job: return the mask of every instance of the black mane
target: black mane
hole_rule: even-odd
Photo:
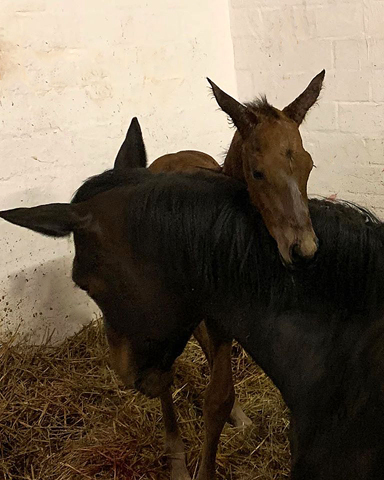
[[[126,185],[134,185],[140,183],[145,178],[151,174],[147,169],[134,169],[130,171],[129,175],[125,174],[122,172],[111,169],[99,174],[88,178],[78,189],[72,197],[71,203],[79,203],[88,200],[96,195],[112,189]]]
[[[383,224],[370,212],[354,204],[310,199],[310,211],[316,233],[320,241],[320,247],[316,260],[310,268],[290,272],[282,266],[275,243],[267,231],[260,216],[250,204],[247,192],[243,185],[219,175],[209,178],[202,174],[180,175],[164,175],[161,180],[157,176],[136,187],[127,206],[128,241],[136,253],[161,264],[163,271],[169,272],[169,279],[185,279],[186,274],[190,276],[189,286],[200,285],[202,293],[208,295],[217,290],[228,290],[228,294],[254,298],[269,306],[285,308],[306,304],[310,308],[314,301],[327,305],[337,305],[346,311],[367,312],[384,304],[384,290],[382,286],[384,278],[384,235]]]
[[[268,308],[310,308],[317,302],[327,307],[336,305],[348,315],[350,311],[367,313],[384,305],[384,225],[369,211],[352,203],[314,199],[309,200],[310,213],[315,231],[320,241],[320,247],[315,262],[308,268],[290,272],[281,263],[275,243],[267,231],[259,213],[250,205],[245,185],[223,175],[189,174],[153,174],[141,168],[123,175],[111,170],[89,179],[82,185],[73,198],[74,203],[84,201],[99,193],[118,187],[127,186],[126,218],[127,240],[136,254],[161,265],[162,272],[167,272],[167,281],[193,288],[198,284],[203,296],[207,296],[218,290],[228,290],[228,295],[254,299]]]

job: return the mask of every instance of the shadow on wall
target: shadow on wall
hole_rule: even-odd
[[[74,286],[71,275],[73,256],[62,256],[46,262],[11,273],[3,283],[0,293],[0,335],[7,335],[16,331],[32,343],[42,343],[50,334],[52,341],[59,341],[72,334],[84,325],[93,319],[101,316],[97,307],[86,294]]]

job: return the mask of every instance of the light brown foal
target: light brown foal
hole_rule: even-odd
[[[247,184],[251,202],[258,209],[269,232],[276,241],[283,262],[287,265],[303,264],[311,261],[317,250],[318,241],[313,230],[308,208],[307,187],[308,178],[313,166],[311,155],[304,149],[299,127],[308,111],[317,100],[322,87],[325,72],[324,70],[313,78],[305,90],[290,104],[281,111],[268,103],[265,97],[243,105],[223,91],[209,79],[213,93],[221,109],[229,115],[230,119],[237,128],[224,162],[223,173],[243,181]]]
[[[271,235],[275,238],[283,262],[287,265],[311,260],[317,249],[317,240],[313,231],[308,209],[307,182],[313,164],[310,154],[304,150],[298,128],[310,107],[315,103],[319,95],[325,73],[323,69],[310,83],[301,95],[281,111],[271,106],[264,97],[244,106],[231,97],[209,80],[215,97],[222,110],[227,113],[237,128],[224,162],[223,173],[247,183],[252,203],[258,208]],[[194,333],[208,360],[211,372],[210,382],[205,392],[203,413],[205,425],[205,434],[201,463],[196,480],[213,480],[215,476],[215,460],[220,434],[227,419],[236,426],[243,427],[251,423],[235,399],[231,368],[231,340],[223,341],[223,336],[218,332],[209,331],[202,322]],[[170,461],[172,480],[189,480],[190,476],[186,468],[184,446],[178,431],[171,394],[168,390],[162,397],[167,451]],[[190,172],[206,169],[219,173],[222,167],[208,154],[196,151],[182,151],[175,154],[164,155],[153,162],[148,168],[154,172]]]

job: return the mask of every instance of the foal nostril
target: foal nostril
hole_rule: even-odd
[[[304,266],[312,262],[312,261],[314,257],[312,256],[307,256],[303,255],[301,250],[299,244],[295,243],[297,244],[293,244],[290,250],[290,255],[292,260],[293,261],[291,262],[297,266]]]
[[[297,244],[293,244],[290,249],[290,256],[292,260],[292,262],[296,263],[300,261],[302,258],[301,254],[300,253],[299,245],[296,243]]]

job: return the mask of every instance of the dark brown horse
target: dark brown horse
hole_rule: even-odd
[[[252,423],[243,411],[234,396],[235,395],[231,369],[231,342],[211,339],[204,322],[201,322],[194,331],[194,335],[205,353],[212,375],[211,393],[206,395],[211,405],[211,410],[215,408],[216,403],[221,406],[223,398],[227,398],[234,404],[226,419],[237,428],[244,428]],[[166,453],[170,462],[171,480],[191,480],[186,465],[184,445],[178,429],[171,391],[167,390],[161,394],[161,401],[165,431],[165,439]],[[182,151],[177,153],[164,155],[150,165],[149,170],[154,173],[163,172],[191,172],[204,171],[207,175],[220,173],[222,169],[213,158],[206,154],[196,151]],[[132,165],[132,154],[136,156],[135,165],[140,166],[146,166],[146,156],[145,147],[139,123],[135,117],[131,123],[124,141],[120,148],[115,160],[115,170],[125,171],[127,165]],[[205,415],[205,426],[206,436],[203,447],[201,466],[198,474],[201,479],[209,478],[214,467],[214,459],[219,439],[220,432],[216,427],[216,416]],[[124,356],[124,345],[120,345],[120,338],[109,332],[109,343],[115,345],[111,350],[111,358],[114,368],[118,373],[122,355]]]
[[[316,101],[320,92],[325,74],[324,70],[314,77],[306,89],[289,105],[281,111],[270,105],[265,98],[243,105],[224,92],[209,79],[213,93],[221,109],[229,115],[230,119],[237,128],[224,162],[223,173],[247,183],[251,201],[258,209],[271,235],[276,241],[283,260],[287,265],[312,259],[317,249],[317,240],[313,231],[308,211],[307,182],[313,163],[310,155],[303,147],[301,136],[298,128],[304,119],[307,112]],[[196,168],[211,168],[217,172],[220,168],[213,158],[201,152],[181,152],[176,154],[163,156],[153,162],[149,168],[153,171],[190,171]]]
[[[235,337],[276,383],[292,413],[292,480],[381,480],[384,467],[384,351],[382,346],[384,341],[384,226],[372,214],[356,207],[336,202],[310,201],[310,213],[321,244],[316,262],[309,268],[290,272],[281,265],[274,244],[257,212],[252,208],[242,184],[222,175],[205,174],[155,175],[143,169],[131,169],[145,165],[145,157],[135,149],[116,160],[115,168],[88,180],[77,192],[71,204],[52,204],[0,212],[0,218],[55,238],[74,233],[75,255],[72,274],[75,283],[94,299],[103,312],[114,365],[126,384],[152,396],[166,396],[172,378],[171,367],[201,319],[206,318],[214,348]],[[204,417],[209,420],[207,436],[215,441],[233,405],[233,396],[223,396],[220,391],[221,365],[215,364],[206,394]],[[210,469],[200,469],[198,480],[214,479],[214,449],[208,459]]]
[[[205,353],[212,372],[216,367],[220,375],[220,381],[215,380],[219,377],[213,374],[209,398],[211,409],[215,409],[215,403],[221,404],[223,398],[234,399],[234,388],[232,380],[230,360],[231,341],[219,342],[214,339],[211,343],[204,322],[197,327],[194,334]],[[184,448],[183,443],[178,431],[171,393],[162,394],[162,410],[163,408],[167,452],[170,460],[171,478],[186,479],[190,478],[186,469]],[[175,154],[164,155],[152,163],[149,168],[152,172],[181,172],[191,172],[200,170],[220,172],[221,168],[213,158],[201,152],[193,151],[182,151]],[[120,149],[115,162],[116,168],[129,162],[129,156],[133,150],[140,156],[142,165],[145,157],[145,150],[140,128],[136,120],[134,120]],[[209,473],[213,468],[213,454],[216,450],[219,437],[218,433],[212,436],[210,432],[216,432],[216,423],[211,416],[206,416],[206,438],[204,443],[200,473],[200,478],[209,478]],[[250,419],[245,415],[236,399],[228,420],[237,427],[243,427],[251,423]],[[232,143],[226,162],[230,166],[242,165],[236,159],[236,149],[241,146],[241,138],[237,132]],[[278,141],[283,144],[291,141],[289,137],[295,138],[294,129],[290,132],[282,125],[277,131]],[[257,135],[248,135],[243,142],[246,149],[256,148]],[[276,178],[285,172],[285,163],[274,172]],[[302,95],[308,95],[307,91],[313,89],[310,85]],[[274,121],[270,124],[266,120],[266,125],[273,129]],[[241,105],[232,98],[233,106]],[[253,126],[256,132],[260,126]],[[283,136],[291,132],[285,140]],[[317,83],[316,77],[311,84]],[[275,147],[271,139],[271,148]],[[274,158],[267,155],[267,159]],[[232,145],[238,145],[235,149]],[[300,172],[296,169],[295,174]],[[297,136],[299,134],[296,126]]]

